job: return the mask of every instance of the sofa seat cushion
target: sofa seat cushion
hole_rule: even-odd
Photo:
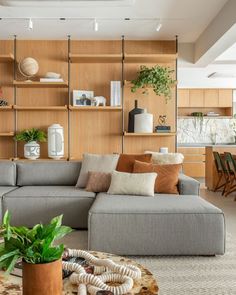
[[[16,165],[14,162],[10,161],[0,161],[0,186],[15,186],[16,184]]]
[[[0,186],[0,224],[2,221],[2,198],[4,195],[5,194],[13,190],[17,189],[17,187],[11,186]]]
[[[87,220],[88,212],[93,202],[95,197],[94,193],[78,189],[73,186],[26,186],[5,194],[3,198],[3,213],[8,209],[12,215],[12,225],[23,225],[31,227],[40,222],[46,223],[52,218],[63,213],[63,223],[74,228],[87,228]]]
[[[89,249],[94,250],[126,255],[208,255],[223,254],[225,250],[225,231],[224,216],[221,210],[199,197],[195,196],[181,196],[178,198],[172,195],[156,195],[152,197],[107,195],[103,193],[98,195],[89,213]]]

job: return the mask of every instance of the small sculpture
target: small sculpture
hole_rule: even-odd
[[[95,101],[95,106],[100,106],[101,105],[102,106],[106,106],[106,98],[102,96],[96,96],[92,99]]]
[[[158,121],[161,126],[166,126],[167,118],[167,116],[165,115],[160,115]]]
[[[3,99],[3,92],[1,86],[0,89],[0,107],[7,106],[8,104],[8,102],[7,101]]]
[[[163,133],[170,132],[171,130],[171,126],[168,126],[167,123],[167,116],[165,115],[159,115],[158,121],[159,125],[155,126],[155,132],[159,133]]]

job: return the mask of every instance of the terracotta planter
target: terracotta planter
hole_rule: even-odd
[[[23,262],[23,295],[62,295],[62,261],[58,260],[50,263],[40,264],[31,264]]]

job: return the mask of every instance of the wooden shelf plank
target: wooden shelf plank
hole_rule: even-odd
[[[42,111],[46,110],[51,111],[55,110],[56,111],[64,111],[68,109],[67,105],[63,106],[34,106],[36,107],[30,106],[18,106],[14,105],[14,109],[17,110],[28,111],[26,110],[33,111]]]
[[[0,137],[13,137],[14,136],[14,132],[0,132]]]
[[[177,54],[125,54],[124,62],[129,63],[167,63],[172,62],[176,60],[177,58]]]
[[[103,106],[80,106],[82,107],[72,106],[70,104],[69,109],[72,111],[122,111],[122,107]]]
[[[35,160],[28,159],[24,158],[14,158],[11,160],[16,161],[34,161],[32,162],[39,161],[55,161],[53,162],[61,161],[65,161],[69,160],[67,158],[63,158],[55,160],[51,158],[39,158]]]
[[[2,63],[13,62],[14,60],[14,55],[11,53],[7,54],[0,54],[0,62]]]
[[[234,116],[205,116],[201,117],[193,116],[178,116],[179,119],[191,119],[196,118],[211,119],[225,119],[223,118],[227,119],[230,119]]]
[[[13,108],[13,106],[11,105],[7,105],[9,106],[0,106],[0,111],[6,111],[14,109]]]
[[[19,88],[66,88],[68,87],[68,83],[66,82],[47,82],[31,81],[33,82],[18,81],[14,80],[13,85]]]
[[[175,132],[159,133],[134,133],[124,132],[124,136],[129,137],[153,137],[168,136],[175,136],[176,134]]]
[[[73,63],[117,63],[122,62],[122,54],[70,54],[70,61]]]

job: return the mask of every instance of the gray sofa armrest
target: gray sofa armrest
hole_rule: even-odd
[[[179,181],[178,186],[180,194],[181,195],[200,195],[200,182],[196,180],[181,173],[179,176]]]

